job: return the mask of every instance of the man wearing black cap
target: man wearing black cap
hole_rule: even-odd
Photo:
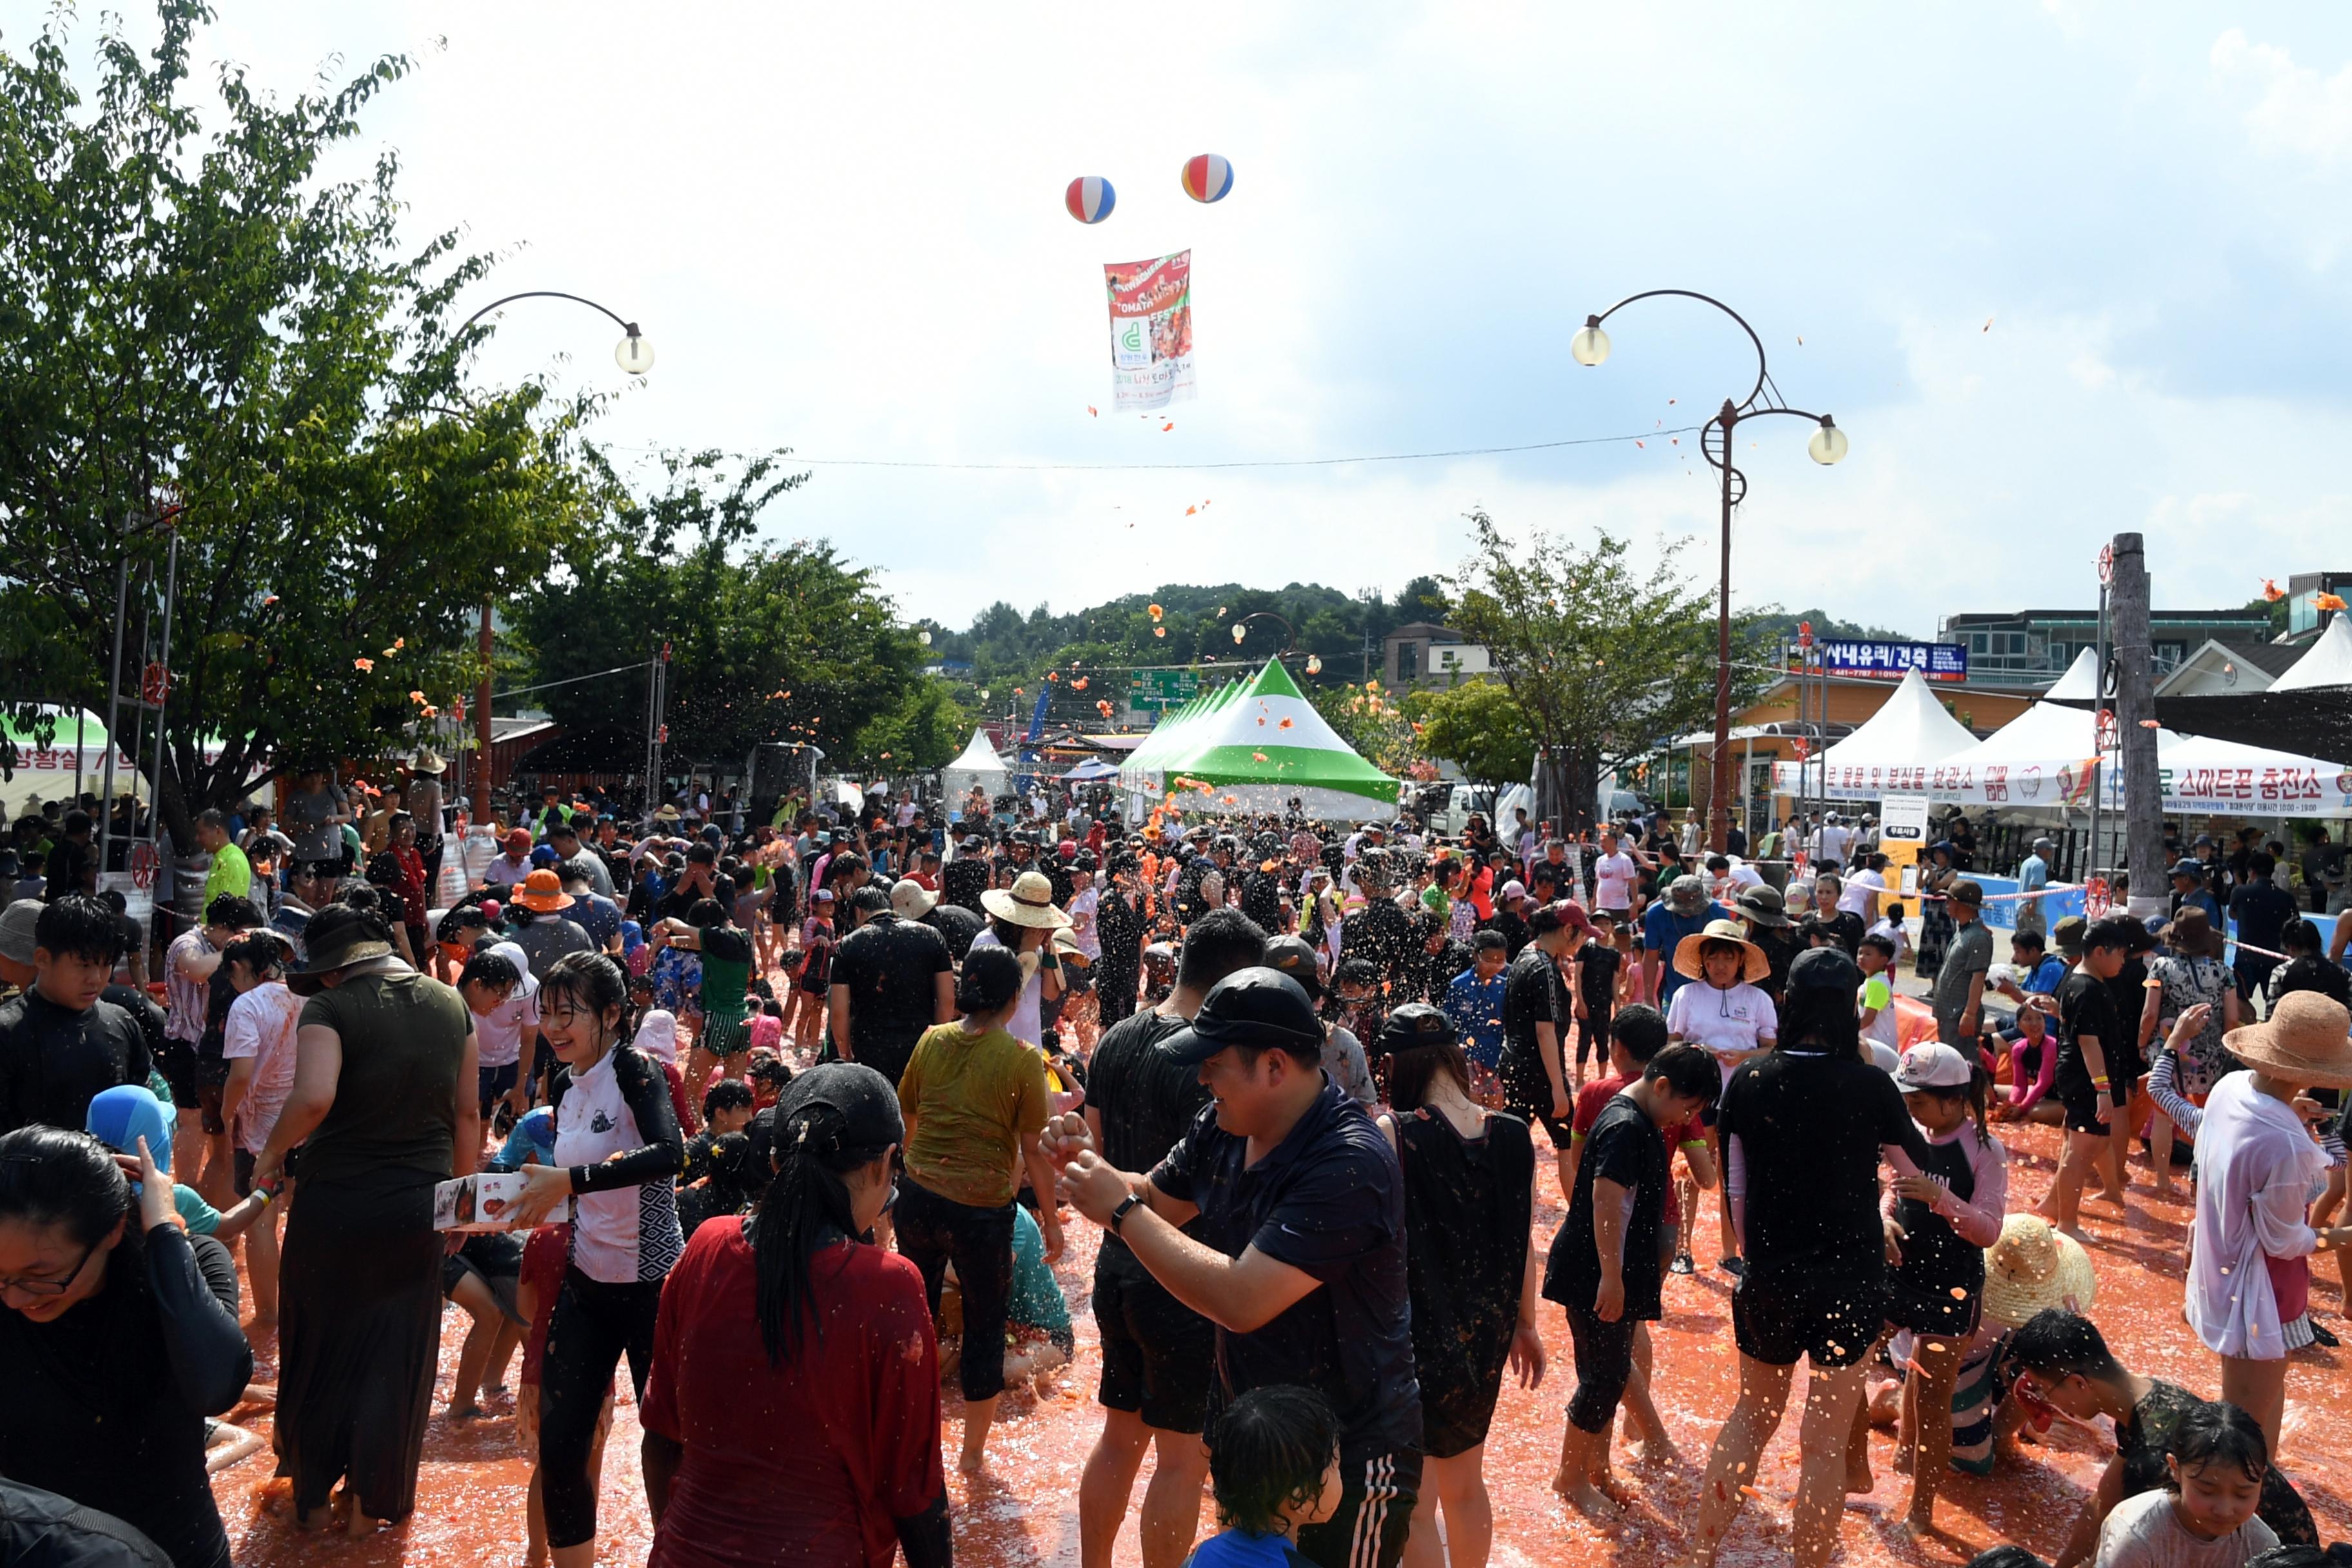
[[[1298,1530],[1297,1550],[1325,1568],[1394,1568],[1402,1556],[1421,1475],[1421,1409],[1410,1342],[1402,1176],[1394,1152],[1371,1120],[1321,1071],[1324,1030],[1305,991],[1279,972],[1255,966],[1235,972],[1211,990],[1191,1026],[1158,1046],[1176,1062],[1196,1068],[1212,1102],[1148,1178],[1118,1169],[1097,1154],[1080,1118],[1057,1118],[1063,1194],[1086,1216],[1113,1231],[1170,1292],[1215,1323],[1222,1401],[1272,1384],[1307,1384],[1323,1394],[1340,1422],[1341,1502],[1327,1521]],[[1197,1219],[1198,1241],[1179,1228]]]
[[[1139,1517],[1143,1568],[1178,1568],[1196,1533],[1207,1455],[1202,1445],[1214,1353],[1213,1325],[1169,1292],[1115,1233],[1104,1237],[1094,1272],[1093,1306],[1104,1349],[1098,1399],[1105,1408],[1105,1427],[1084,1468],[1079,1491],[1081,1568],[1108,1568],[1145,1449],[1156,1443],[1159,1455]],[[1096,1148],[1118,1170],[1150,1170],[1181,1140],[1210,1099],[1197,1071],[1156,1047],[1186,1028],[1216,983],[1257,962],[1265,941],[1261,929],[1235,910],[1207,913],[1187,930],[1173,992],[1156,1010],[1131,1016],[1105,1030],[1091,1059],[1084,1119]],[[1185,1232],[1202,1240],[1197,1219]]]

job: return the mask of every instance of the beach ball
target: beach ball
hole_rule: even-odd
[[[1115,191],[1110,182],[1099,176],[1082,176],[1072,181],[1066,191],[1066,206],[1072,216],[1082,223],[1092,224],[1099,222],[1110,216],[1116,202]]]
[[[1213,203],[1223,199],[1232,189],[1233,178],[1231,167],[1226,159],[1217,154],[1202,154],[1190,159],[1181,166],[1181,180],[1185,193],[1197,202]]]

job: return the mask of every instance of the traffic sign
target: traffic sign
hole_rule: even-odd
[[[2103,584],[2112,583],[2114,564],[2114,549],[2111,542],[2102,546],[2097,557],[2097,566],[2099,580]]]
[[[145,840],[133,845],[130,858],[130,869],[135,885],[142,889],[152,889],[156,879],[160,866],[160,858],[153,844]]]
[[[1170,668],[1132,671],[1129,684],[1129,705],[1137,709],[1154,709],[1162,710],[1182,705],[1197,695],[1201,685],[1200,671],[1189,668]]]
[[[2103,754],[2115,749],[2117,745],[2118,732],[2116,714],[2112,710],[2103,709],[2098,711],[2096,726],[2096,745]]]

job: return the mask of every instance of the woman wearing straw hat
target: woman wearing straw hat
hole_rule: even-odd
[[[2018,1414],[2045,1420],[2053,1414],[2085,1426],[2103,1415],[2113,1424],[2116,1451],[2055,1560],[2058,1568],[2075,1568],[2090,1560],[2107,1516],[2125,1500],[2168,1487],[2167,1449],[2185,1416],[2209,1403],[2177,1384],[2138,1374],[2116,1360],[2095,1324],[2084,1314],[2093,1288],[2089,1259],[2079,1246],[2034,1215],[2012,1215],[2014,1232],[1988,1252],[1989,1284],[2002,1274],[2004,1260],[2021,1278],[2005,1288],[2001,1301],[2005,1315],[2014,1316],[2037,1300],[2042,1305],[2013,1326],[2004,1358]],[[2266,1468],[2256,1513],[2284,1544],[2319,1544],[2308,1506],[2274,1463]]]
[[[441,780],[446,767],[445,760],[430,749],[420,750],[410,765],[410,778],[402,805],[415,820],[416,835],[415,847],[423,863],[427,902],[433,902],[444,854],[445,803]]]
[[[1773,1044],[1779,1033],[1778,1014],[1771,998],[1757,984],[1769,976],[1769,958],[1736,921],[1717,920],[1677,942],[1671,960],[1675,970],[1692,982],[1675,991],[1665,1014],[1670,1042],[1687,1042],[1709,1050],[1718,1061],[1725,1087],[1739,1062]],[[1727,1202],[1719,1207],[1723,1266],[1737,1276],[1741,1269]],[[1685,1166],[1679,1189],[1683,1216],[1696,1218],[1698,1185]],[[1712,1115],[1706,1118],[1713,1139]]]
[[[1043,1042],[1043,1003],[1062,994],[1064,986],[1053,944],[1054,933],[1071,924],[1068,917],[1053,902],[1051,882],[1044,872],[1024,869],[1006,889],[991,889],[981,895],[990,925],[972,941],[971,952],[997,946],[1012,952],[1019,958],[1024,980],[1020,1001],[1004,1026],[1015,1037],[1037,1046]]]
[[[2278,1451],[2289,1350],[2312,1342],[2306,1312],[2312,1253],[2352,1247],[2352,1226],[2315,1231],[2305,1221],[2309,1190],[2325,1173],[2326,1158],[2306,1128],[2298,1104],[2307,1088],[2352,1088],[2352,1017],[2342,1004],[2307,991],[2284,996],[2268,1021],[2228,1031],[2226,1047],[2250,1070],[2229,1074],[2213,1089],[2199,1131],[2196,1238],[2187,1286],[2186,1316],[2206,1345],[2221,1358],[2221,1397],[2251,1414]]]

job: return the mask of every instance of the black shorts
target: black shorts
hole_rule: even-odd
[[[1917,1334],[1964,1342],[1974,1336],[1981,1316],[1982,1279],[1914,1279],[1898,1270],[1889,1279],[1885,1321]]]
[[[201,1109],[203,1131],[208,1135],[219,1135],[228,1131],[223,1116],[224,1091],[230,1071],[229,1062],[222,1056],[200,1052],[196,1059],[197,1094],[195,1102]]]
[[[176,1110],[197,1110],[201,1104],[197,1048],[194,1043],[170,1039],[156,1065],[167,1081]]]
[[[1556,1152],[1566,1152],[1572,1142],[1570,1119],[1552,1116],[1550,1085],[1539,1064],[1525,1062],[1507,1046],[1500,1061],[1498,1074],[1504,1089],[1506,1111],[1533,1124],[1540,1122],[1549,1135]]]
[[[1751,1264],[1749,1273],[1736,1285],[1731,1301],[1736,1345],[1743,1355],[1769,1366],[1792,1366],[1802,1358],[1823,1369],[1840,1369],[1858,1364],[1876,1341],[1887,1316],[1887,1290],[1884,1279],[1819,1279],[1801,1276],[1759,1280]]]
[[[1319,1568],[1398,1568],[1417,1497],[1423,1458],[1418,1451],[1405,1450],[1368,1458],[1340,1459],[1343,1488],[1338,1510],[1328,1521],[1297,1530],[1297,1552]]]
[[[2100,1120],[2098,1114],[2101,1097],[2095,1089],[2069,1093],[2058,1095],[2064,1110],[2063,1127],[2068,1131],[2105,1136],[2111,1131],[2110,1124]],[[2118,1111],[2115,1120],[2120,1123],[2124,1119]]]
[[[1139,1414],[1148,1427],[1196,1435],[1203,1431],[1214,1363],[1214,1327],[1168,1292],[1124,1247],[1105,1247],[1098,1252],[1093,1289],[1093,1308],[1101,1339],[1103,1364],[1097,1399],[1107,1408]]]

